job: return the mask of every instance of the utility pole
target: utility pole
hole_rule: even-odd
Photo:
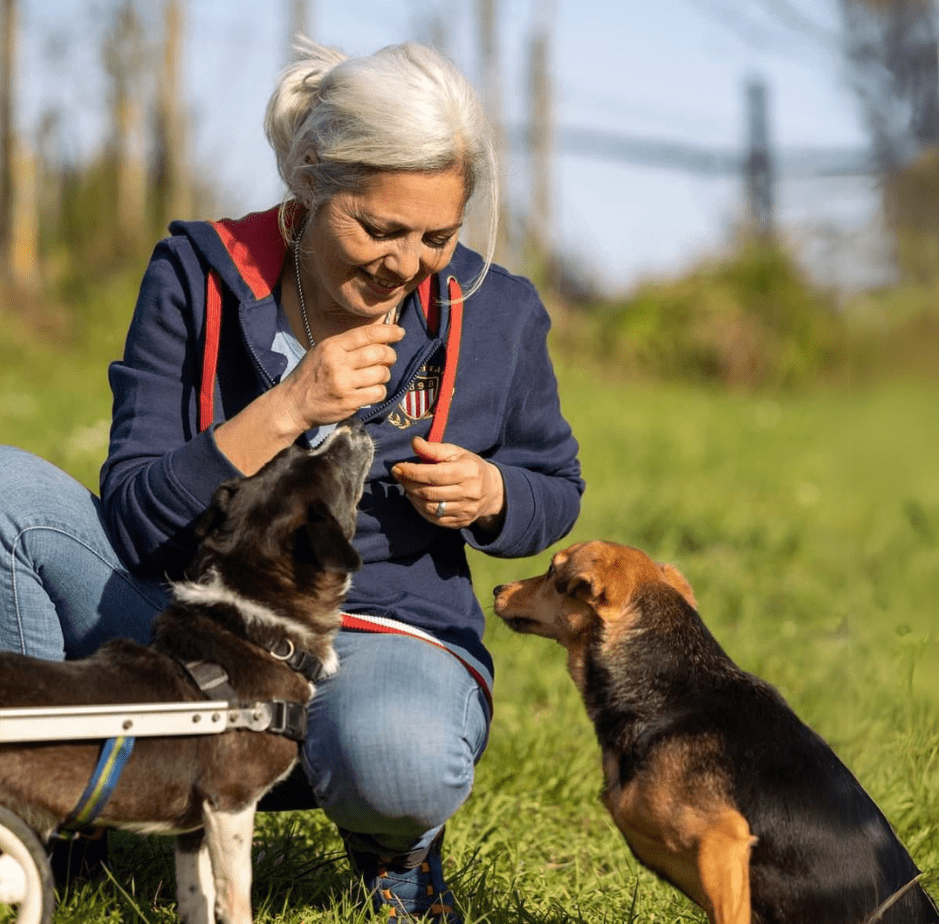
[[[760,79],[753,79],[746,86],[748,132],[748,152],[745,163],[745,181],[748,219],[751,230],[761,238],[769,240],[774,234],[774,173],[770,146],[768,106],[766,85]]]
[[[289,7],[288,16],[288,58],[293,61],[294,55],[293,45],[298,34],[311,39],[314,39],[314,30],[311,24],[311,0],[288,0]]]
[[[550,76],[550,34],[553,3],[547,0],[539,7],[541,15],[533,33],[530,46],[529,73],[530,86],[528,144],[531,162],[532,192],[527,234],[539,270],[547,270],[554,244],[551,231],[554,226],[552,190],[552,150],[553,97]]]

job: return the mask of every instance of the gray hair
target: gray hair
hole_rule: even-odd
[[[264,129],[276,156],[278,170],[287,190],[281,213],[282,230],[286,232],[285,207],[298,202],[311,215],[338,193],[354,190],[367,178],[379,171],[432,172],[460,169],[465,181],[466,201],[481,196],[489,218],[483,268],[466,293],[467,297],[479,288],[492,262],[498,218],[497,174],[491,130],[476,92],[451,61],[433,48],[415,43],[388,46],[367,57],[353,58],[302,38],[298,41],[299,59],[284,70],[268,104]]]

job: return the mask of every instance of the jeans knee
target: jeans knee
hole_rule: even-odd
[[[340,740],[318,734],[314,725],[304,749],[304,761],[320,805],[338,827],[401,840],[413,839],[444,824],[466,800],[472,789],[477,756],[459,724],[440,719],[419,719],[412,713],[395,717],[386,714],[369,724],[367,731],[354,732]]]
[[[14,485],[27,484],[35,480],[34,472],[39,468],[50,464],[38,456],[28,451],[12,445],[0,444],[0,484],[7,485]]]
[[[480,687],[457,659],[427,642],[405,636],[342,632],[335,641],[341,669],[320,684],[312,702],[308,735],[303,748],[303,761],[319,805],[339,828],[374,836],[378,842],[401,853],[445,823],[465,801],[472,789],[475,765],[486,744],[490,711]]]
[[[4,525],[0,528],[7,533],[50,519],[58,522],[64,516],[63,509],[68,509],[73,493],[84,494],[88,493],[80,484],[50,462],[25,450],[10,445],[0,445],[0,519]]]
[[[329,787],[323,807],[340,827],[395,837],[416,837],[445,823],[465,801],[471,791],[474,771],[472,756],[467,749],[438,735],[425,739],[410,736],[398,729],[388,729],[388,735],[343,755],[343,766],[338,786]]]

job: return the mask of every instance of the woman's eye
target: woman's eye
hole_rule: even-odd
[[[372,226],[363,223],[363,228],[370,237],[375,240],[383,240],[387,239],[391,236],[390,233],[386,232]]]
[[[371,239],[375,241],[382,241],[391,240],[407,232],[396,230],[388,230],[380,228],[365,222],[361,222],[362,228]],[[444,249],[452,242],[453,234],[445,234],[443,235],[427,235],[422,239],[424,245],[433,249]]]
[[[427,237],[424,241],[425,245],[435,249],[443,249],[452,241],[452,235],[441,236]]]

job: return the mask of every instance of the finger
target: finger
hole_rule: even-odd
[[[382,384],[357,390],[354,395],[353,408],[352,412],[371,407],[384,401],[387,395],[387,389]]]
[[[354,370],[349,380],[351,389],[363,389],[372,388],[377,385],[383,386],[391,379],[391,372],[388,366],[382,364],[365,366]]]
[[[350,331],[343,334],[323,339],[313,350],[320,361],[329,366],[333,366],[343,369],[356,369],[376,365],[392,366],[396,362],[397,354],[392,346],[385,343],[366,340],[362,342],[358,336],[347,337],[347,335],[357,335],[357,331]]]
[[[421,487],[448,487],[460,484],[463,479],[463,474],[460,468],[451,463],[439,463],[435,464],[425,463],[401,462],[392,467],[392,474],[406,489],[415,490]]]
[[[416,436],[412,441],[412,450],[423,462],[434,463],[452,461],[465,452],[461,447],[448,443],[431,443],[422,437]]]
[[[405,335],[404,327],[394,324],[368,324],[363,326],[354,328],[336,335],[331,338],[324,338],[324,343],[328,340],[333,340],[343,346],[347,351],[352,352],[374,344],[390,344],[399,342]]]
[[[458,519],[460,515],[459,511],[454,503],[443,500],[438,501],[431,500],[426,503],[426,515],[432,522],[441,523],[446,520],[452,521]]]
[[[389,346],[381,344],[369,344],[354,350],[350,350],[346,352],[344,359],[350,369],[366,369],[372,367],[390,368],[396,362],[397,356],[396,352]]]

